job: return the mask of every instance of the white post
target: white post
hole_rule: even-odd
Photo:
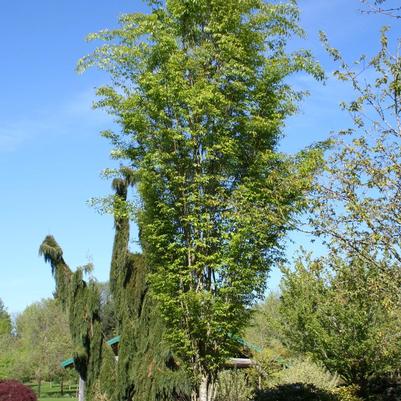
[[[85,399],[85,382],[80,376],[79,378],[79,385],[78,400],[80,401],[84,401]]]

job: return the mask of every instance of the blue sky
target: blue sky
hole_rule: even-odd
[[[2,3],[0,17],[1,55],[0,60],[0,212],[1,216],[0,241],[0,296],[11,313],[21,312],[29,303],[51,296],[54,287],[49,268],[38,255],[38,248],[45,235],[52,233],[63,248],[66,260],[72,268],[92,261],[95,265],[95,276],[102,281],[107,281],[113,235],[112,217],[98,214],[85,203],[90,197],[110,194],[110,183],[99,177],[100,170],[113,165],[109,155],[110,145],[98,135],[99,131],[109,128],[114,124],[109,116],[91,109],[95,87],[107,82],[107,76],[94,70],[82,75],[76,75],[75,66],[78,59],[91,51],[93,44],[86,43],[84,39],[87,34],[107,27],[114,27],[120,13],[146,10],[141,1],[135,0],[16,0]],[[318,39],[318,30],[324,30],[334,45],[342,50],[347,59],[354,60],[362,53],[372,54],[377,50],[380,26],[392,23],[389,19],[376,16],[361,16],[358,11],[360,4],[358,0],[299,0],[302,13],[302,24],[308,35],[307,41],[291,43],[291,47],[310,48],[329,74],[335,68],[324,51]],[[281,145],[284,151],[293,152],[318,140],[326,138],[329,132],[349,125],[348,117],[339,111],[338,104],[342,99],[350,98],[352,91],[330,78],[324,87],[303,74],[292,79],[297,88],[310,90],[311,96],[301,105],[302,112],[287,122],[286,136]],[[287,248],[290,256],[300,244],[309,245],[305,237],[293,233],[294,243]],[[278,274],[274,271],[268,286],[276,288],[278,280]],[[401,37],[394,27],[392,36]]]

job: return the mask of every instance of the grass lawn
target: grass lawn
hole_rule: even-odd
[[[75,398],[68,398],[64,397],[61,397],[57,398],[40,398],[39,401],[77,401],[77,399]]]
[[[69,383],[71,382],[64,383],[64,396],[61,396],[61,391],[59,383],[42,382],[41,389],[41,397],[37,400],[42,401],[77,401],[77,398],[75,396],[77,393],[77,385],[74,380],[73,384]],[[37,394],[37,383],[27,383],[27,385],[33,389]]]

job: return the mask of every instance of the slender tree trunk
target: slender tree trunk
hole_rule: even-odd
[[[38,398],[42,397],[41,396],[41,378],[39,378],[38,381]]]
[[[60,384],[60,392],[61,396],[64,396],[64,379],[65,378],[61,377]]]
[[[210,378],[210,377],[206,375],[202,375],[201,382],[198,389],[192,393],[191,400],[192,401],[213,401],[215,398],[215,387],[214,383]]]

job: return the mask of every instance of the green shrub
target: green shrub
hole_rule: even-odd
[[[309,359],[296,359],[288,362],[288,367],[280,370],[274,379],[272,384],[275,385],[298,383],[312,384],[318,388],[328,390],[336,388],[340,379],[337,375],[333,375],[320,365],[313,362]]]
[[[224,371],[219,374],[219,378],[217,383],[216,396],[215,401],[246,401],[251,400],[253,395],[254,389],[254,385],[251,384],[247,373],[243,371],[235,370],[228,371]]]
[[[362,401],[362,400],[358,395],[359,391],[360,391],[358,386],[354,385],[349,385],[351,386],[344,386],[338,387],[332,390],[332,394],[336,395],[338,397],[338,401]]]
[[[365,398],[369,401],[397,401],[401,400],[401,377],[397,376],[377,376],[369,380],[366,386],[364,393],[366,394]]]
[[[358,386],[342,386],[330,390],[319,388],[313,384],[303,383],[293,383],[289,384],[283,384],[258,392],[253,401],[364,401],[364,399],[358,396],[359,389]],[[386,401],[397,401],[401,398],[393,398],[391,399],[386,399]],[[369,399],[369,401],[376,401],[376,399]]]
[[[291,384],[286,384],[278,385],[269,389],[266,389],[262,391],[258,391],[255,396],[254,401],[339,401],[337,396],[326,390],[318,388],[312,384],[302,383],[293,383]]]

